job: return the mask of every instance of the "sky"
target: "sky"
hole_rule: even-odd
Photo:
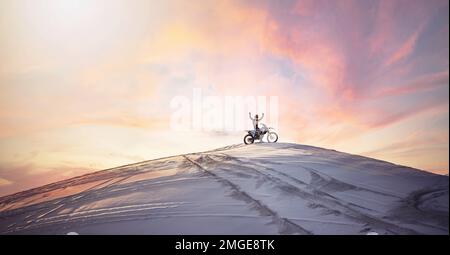
[[[448,0],[390,0],[382,1],[360,0],[309,0],[289,1],[241,0],[147,1],[129,0],[1,0],[0,9],[0,196],[98,170],[159,157],[204,150],[242,142],[245,132],[224,132],[220,130],[174,130],[170,125],[174,110],[170,105],[173,98],[180,95],[190,99],[195,87],[210,96],[276,96],[278,100],[277,129],[281,142],[292,142],[312,145],[375,158],[440,174],[449,174],[449,4]],[[247,119],[248,110],[241,114]]]

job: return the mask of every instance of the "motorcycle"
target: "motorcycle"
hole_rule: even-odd
[[[248,145],[254,143],[255,140],[259,140],[262,141],[263,137],[267,135],[267,140],[269,143],[273,143],[277,142],[278,138],[278,134],[274,131],[274,128],[269,127],[265,126],[267,125],[261,124],[261,128],[259,128],[259,132],[256,132],[256,130],[247,130],[247,135],[245,135],[244,139],[244,143]]]

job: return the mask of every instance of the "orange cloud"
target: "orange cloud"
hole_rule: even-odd
[[[0,165],[0,175],[4,176],[8,179],[0,178],[0,196],[11,194],[27,189],[40,186],[58,181],[85,174],[91,172],[96,169],[86,168],[61,166],[48,169],[44,169],[41,171],[36,172],[36,169],[42,169],[42,167],[28,164],[29,165]],[[1,180],[5,180],[6,184],[1,186]]]
[[[0,178],[0,187],[3,186],[5,186],[13,184],[13,182],[9,180],[2,178]]]

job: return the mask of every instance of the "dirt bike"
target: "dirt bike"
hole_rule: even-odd
[[[278,138],[278,134],[274,131],[273,132],[274,129],[263,124],[261,124],[261,129],[260,127],[257,133],[256,130],[247,130],[247,135],[245,135],[244,139],[244,143],[248,145],[254,143],[255,140],[260,140],[261,142],[265,135],[267,135],[267,140],[269,143],[273,143],[277,142]]]

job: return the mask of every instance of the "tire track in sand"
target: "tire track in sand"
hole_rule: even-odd
[[[279,227],[279,234],[312,234],[311,232],[305,229],[299,225],[286,218],[281,217],[274,211],[259,201],[252,197],[247,193],[239,188],[236,184],[225,178],[219,176],[203,167],[203,166],[191,159],[186,155],[182,155],[186,160],[197,167],[205,173],[209,175],[215,179],[219,182],[231,188],[235,194],[237,199],[242,200],[255,207],[259,211],[265,215],[272,216],[273,220]]]

